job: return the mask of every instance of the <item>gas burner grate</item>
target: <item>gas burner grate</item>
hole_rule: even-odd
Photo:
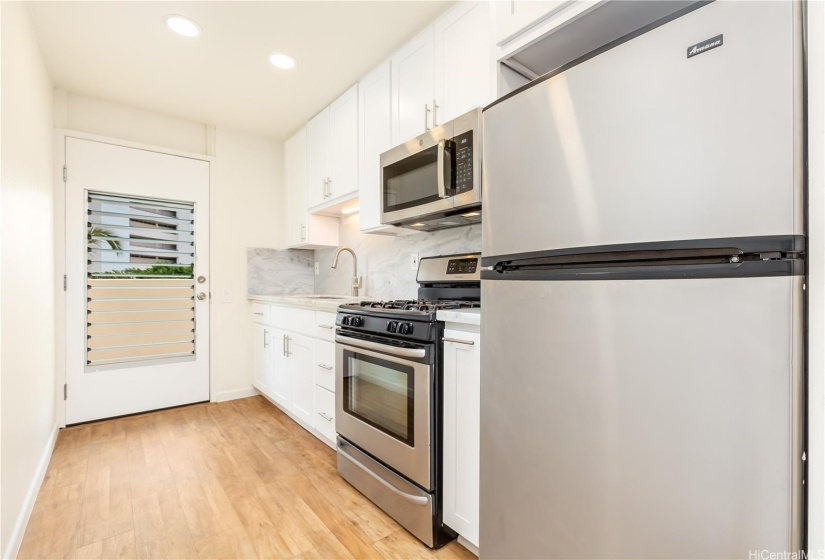
[[[461,301],[457,300],[439,301],[417,300],[395,300],[391,301],[364,301],[359,303],[360,307],[393,310],[411,311],[432,312],[439,310],[443,310],[469,308],[475,308],[480,307],[480,303],[476,301]]]

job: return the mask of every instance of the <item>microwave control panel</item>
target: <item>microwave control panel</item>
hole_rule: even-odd
[[[455,156],[455,190],[456,194],[467,192],[473,190],[473,131],[469,131],[453,138],[456,153]]]

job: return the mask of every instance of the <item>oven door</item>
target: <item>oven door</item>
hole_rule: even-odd
[[[431,385],[433,374],[432,351],[429,345],[414,348],[400,347],[338,334],[336,338],[336,428],[338,433],[368,453],[427,490],[432,490],[431,431]]]
[[[432,129],[428,132],[394,148],[381,155],[381,195],[382,223],[387,224],[438,212],[442,212],[453,208],[455,151],[452,145],[452,123],[446,123]]]

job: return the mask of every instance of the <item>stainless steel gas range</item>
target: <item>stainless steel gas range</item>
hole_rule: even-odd
[[[427,545],[436,548],[452,540],[456,534],[442,523],[442,470],[441,457],[443,404],[442,345],[443,324],[436,320],[437,310],[480,306],[480,254],[421,258],[417,278],[420,299],[383,302],[365,302],[340,306],[336,321],[336,416],[338,464],[339,474]]]

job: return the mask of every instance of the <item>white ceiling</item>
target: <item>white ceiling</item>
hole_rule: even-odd
[[[46,64],[56,88],[203,123],[230,125],[277,139],[285,138],[445,10],[453,2],[403,1],[262,1],[172,2],[130,1],[91,2],[61,1],[29,3],[32,19]],[[183,38],[166,29],[163,19],[166,14],[183,14],[199,23],[204,33],[196,38]],[[297,67],[289,71],[277,70],[267,60],[272,52],[284,52],[297,59]]]

